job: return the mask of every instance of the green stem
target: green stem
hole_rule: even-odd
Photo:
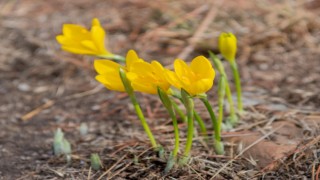
[[[141,109],[140,106],[137,101],[135,95],[129,95],[132,102],[137,115],[139,118],[143,127],[149,138],[153,148],[157,148],[158,146],[152,133],[148,125]]]
[[[125,57],[119,55],[111,54],[107,54],[103,55],[97,55],[98,58],[100,58],[112,60],[123,62],[125,62]]]
[[[199,114],[195,111],[195,109],[193,110],[194,116],[194,117],[199,125],[201,134],[203,136],[207,136],[207,130],[205,125],[202,119]]]
[[[224,152],[223,145],[221,141],[221,123],[218,122],[216,118],[215,114],[212,109],[212,107],[209,102],[207,98],[201,98],[201,99],[210,115],[212,122],[214,131],[215,149],[218,155],[219,154],[223,154]]]
[[[179,130],[178,126],[177,119],[173,110],[173,109],[169,111],[169,113],[173,122],[174,132],[175,140],[175,144],[173,152],[173,157],[176,158],[178,153],[179,147]]]
[[[225,89],[226,91],[225,85],[226,80],[223,75],[222,77],[221,75],[218,87],[218,103],[219,109],[218,124],[222,124],[223,118],[223,111],[224,105]]]
[[[140,106],[137,100],[132,87],[129,80],[127,78],[125,72],[121,67],[120,69],[120,76],[123,83],[126,91],[128,94],[133,105],[137,115],[140,120],[143,127],[149,138],[153,148],[155,148],[155,149],[159,147],[156,142],[154,137],[147,123]]]
[[[190,153],[191,147],[192,149],[193,135],[194,130],[193,121],[193,109],[189,108],[190,109],[187,109],[188,124],[187,137],[186,145],[185,149],[184,156],[188,157]]]
[[[183,122],[187,122],[185,121],[187,120],[185,115],[179,107],[174,101],[175,100],[171,100],[172,104],[172,105],[175,110],[179,115],[180,117],[183,121]]]
[[[194,103],[192,98],[186,91],[182,89],[181,92],[183,102],[186,108],[187,114],[187,122],[188,126],[187,133],[187,137],[185,149],[184,154],[184,158],[183,162],[185,163],[189,157],[192,146],[193,138],[194,127],[193,120],[194,115],[193,113],[194,107]]]
[[[229,84],[230,83],[226,80],[225,82],[226,90],[227,99],[229,104],[230,112],[230,118],[229,118],[231,125],[233,125],[237,123],[238,119],[238,117],[237,117],[235,112],[234,105],[231,92]]]
[[[233,61],[229,61],[231,66],[232,72],[233,70],[234,79],[236,87],[237,95],[238,109],[240,112],[244,112],[243,111],[242,96],[241,87],[240,77],[236,62],[234,59]]]
[[[229,105],[230,112],[230,116],[229,120],[231,125],[235,125],[233,124],[237,123],[238,119],[235,112],[234,105],[232,97],[232,94],[230,88],[229,83],[227,79],[228,79],[224,68],[222,64],[220,59],[210,51],[209,50],[209,54],[214,64],[218,70],[221,75],[225,77],[226,81],[225,80],[226,92],[227,98]]]

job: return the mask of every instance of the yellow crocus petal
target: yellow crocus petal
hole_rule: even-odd
[[[190,67],[195,74],[197,74],[198,78],[210,78],[215,76],[215,72],[213,68],[212,69],[212,64],[210,62],[206,57],[202,56],[197,56],[199,57],[194,58],[190,65]]]
[[[134,90],[137,91],[146,93],[151,94],[157,94],[157,87],[155,87],[150,84],[148,85],[144,82],[140,83],[142,82],[134,82],[136,81],[132,82],[132,84],[131,84]]]
[[[212,87],[215,75],[215,73],[211,64],[209,60],[206,58],[202,56],[197,56],[199,57],[194,58],[189,66],[182,60],[179,59],[175,60],[174,65],[175,72],[174,72],[167,70],[165,72],[165,76],[167,80],[170,84],[178,89],[185,89],[190,95],[195,96],[206,92]]]
[[[105,32],[103,28],[101,26],[99,20],[95,18],[95,19],[92,20],[92,26],[90,31],[83,27],[79,25],[73,24],[64,24],[62,30],[63,34],[61,35],[56,36],[57,41],[61,44],[64,50],[67,51],[77,54],[95,55],[99,56],[100,55],[113,55],[105,49]]]
[[[156,73],[154,74],[158,74],[156,75],[162,78],[160,79],[166,79],[165,76],[164,70],[165,70],[163,66],[157,61],[152,61],[151,64],[152,67],[154,72]]]
[[[169,70],[165,70],[165,75],[166,79],[169,83],[170,84],[178,89],[181,89],[182,85],[176,73],[172,71]]]
[[[114,72],[119,72],[119,68],[122,67],[121,65],[113,61],[109,60],[95,60],[94,63],[94,67],[98,74],[102,74],[102,75],[107,73]]]
[[[143,60],[138,57],[137,53],[133,50],[129,50],[126,56],[126,66],[128,71],[131,71],[132,64],[136,62],[142,62]]]
[[[133,81],[134,79],[138,78],[138,75],[135,73],[131,72],[127,72],[126,75],[129,80],[129,81]]]
[[[96,76],[96,80],[103,84],[107,89],[112,90],[124,92],[125,90],[119,74],[118,76],[116,75],[120,73],[118,72],[115,73],[110,73],[102,75],[98,75]]]
[[[211,89],[211,88],[213,85],[213,80],[211,79],[202,79],[198,81],[195,84],[196,88],[197,86],[196,94],[200,94],[206,92]]]
[[[105,47],[105,33],[104,29],[99,26],[94,26],[91,28],[92,42],[94,42],[96,48],[99,53],[102,54],[106,55],[107,54],[112,54],[108,52]]]
[[[130,67],[127,74],[128,79],[131,81],[133,89],[136,91],[142,92],[150,94],[156,94],[157,92],[157,87],[159,87],[165,91],[169,89],[170,85],[167,81],[164,75],[164,70],[165,70],[162,65],[158,62],[156,61],[152,61],[152,63],[145,62],[140,59],[142,61],[139,61],[131,62]],[[134,59],[139,59],[136,57],[134,57]]]
[[[92,26],[100,26],[101,27],[100,21],[96,18],[93,18],[92,21]]]
[[[62,46],[61,49],[64,49],[62,50],[77,54],[92,54],[92,51],[84,48],[82,47],[74,47],[66,46]]]
[[[130,72],[138,74],[141,76],[152,76],[152,71],[149,71],[153,68],[152,67],[149,63],[145,62],[135,62],[131,64]]]
[[[66,24],[64,25],[63,26],[63,36],[64,36],[70,40],[74,42],[78,42],[84,40],[90,40],[91,38],[90,32],[86,29],[83,27],[79,25],[71,24]]]
[[[179,59],[176,59],[174,63],[174,68],[177,75],[178,76],[183,78],[186,77],[191,77],[192,75],[190,74],[191,70],[190,72],[190,68],[183,60]]]
[[[219,37],[219,49],[223,57],[229,61],[233,61],[235,58],[235,57],[237,50],[237,40],[235,35],[231,33],[221,33],[221,35]]]
[[[96,80],[105,85],[105,87],[111,90],[120,91],[125,91],[119,72],[121,65],[110,60],[95,60],[94,63],[94,67],[97,72],[99,75],[96,76]]]
[[[84,47],[89,50],[93,53],[97,52],[96,51],[96,46],[94,42],[93,41],[85,40],[83,41],[81,41],[80,44]]]

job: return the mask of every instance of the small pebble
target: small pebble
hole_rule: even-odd
[[[19,88],[17,89],[23,92],[27,92],[30,91],[31,88],[28,84],[24,83],[20,83],[17,88]]]

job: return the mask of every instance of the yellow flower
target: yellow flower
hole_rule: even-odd
[[[160,63],[156,61],[152,61],[151,63],[146,62],[142,61],[144,62],[137,62],[132,65],[132,69],[127,74],[128,79],[131,81],[131,84],[134,90],[137,91],[146,93],[151,94],[157,94],[157,88],[160,87],[165,93],[169,89],[170,85],[167,81],[164,74],[165,69],[163,67]]]
[[[235,35],[231,33],[226,33],[224,32],[220,34],[219,39],[219,49],[223,57],[229,61],[231,61],[235,60],[236,53],[237,49],[237,39]]]
[[[189,94],[193,96],[207,92],[213,85],[214,78],[215,76],[215,72],[209,60],[203,56],[198,56],[192,60],[191,64],[187,65],[184,61],[179,59],[175,60],[174,65],[175,72],[168,70],[167,69],[165,74],[166,78],[170,84],[178,89],[182,88],[188,92]]]
[[[105,49],[105,32],[103,28],[102,28],[98,19],[94,18],[92,21],[92,26],[90,31],[89,31],[85,28],[82,26],[74,24],[64,24],[63,27],[63,31],[62,29],[63,34],[61,35],[56,36],[56,40],[61,44],[61,48],[66,51],[76,54],[91,55],[113,55]]]
[[[143,62],[143,60],[139,58],[135,51],[133,50],[129,50],[126,57],[126,66],[123,66],[110,60],[95,60],[94,63],[94,67],[98,74],[96,77],[96,80],[105,85],[106,88],[111,90],[120,91],[124,92],[125,90],[124,86],[120,77],[119,71],[121,67],[122,68],[126,71],[126,73],[130,71],[134,68],[131,66],[137,62]]]

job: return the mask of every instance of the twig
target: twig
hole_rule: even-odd
[[[110,177],[107,179],[112,179],[112,178],[120,173],[132,164],[133,162],[132,161],[125,166]],[[148,151],[154,148],[152,147],[150,148],[149,148],[139,154],[137,157],[138,158]]]
[[[201,174],[198,173],[195,169],[190,166],[191,165],[185,164],[193,171],[194,171],[199,178],[204,180],[206,179],[202,177]]]
[[[211,179],[213,179],[225,168],[235,160],[241,156],[242,156],[244,152],[245,152],[251,148],[255,145],[259,143],[259,142],[263,140],[267,137],[274,133],[278,130],[284,126],[284,125],[285,124],[281,125],[277,128],[272,131],[271,131],[263,136],[241,151],[239,154],[229,161],[215,173]]]
[[[52,100],[50,100],[48,101],[42,105],[31,111],[27,113],[21,117],[22,121],[26,121],[30,119],[41,112],[42,111],[50,107],[55,104],[56,101]]]
[[[80,98],[87,96],[92,95],[99,92],[102,88],[103,90],[103,85],[100,84],[94,88],[90,90],[78,93],[73,94],[62,98],[58,100],[48,100],[47,102],[31,111],[27,113],[21,117],[22,121],[27,121],[29,120],[44,110],[51,107],[52,106],[56,103],[60,101],[75,99]]]
[[[124,155],[115,163],[107,170],[96,180],[100,180],[102,178],[108,173],[119,163],[128,155],[126,154]]]
[[[91,178],[91,166],[89,169],[87,180],[90,180]]]
[[[316,180],[319,180],[320,169],[320,165],[319,164],[316,174]]]

